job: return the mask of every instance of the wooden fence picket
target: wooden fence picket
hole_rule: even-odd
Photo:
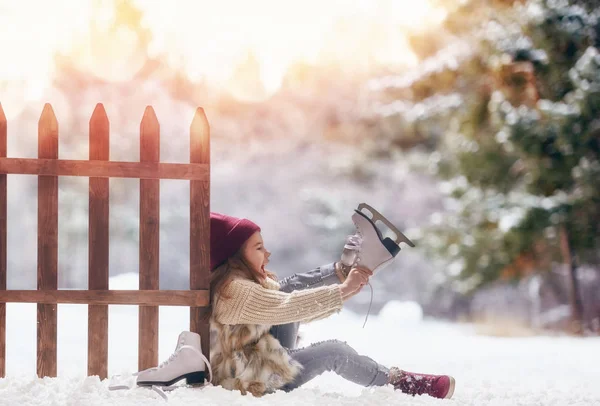
[[[88,304],[88,356],[87,373],[105,379],[108,373],[108,306],[116,304],[139,305],[139,335],[138,368],[144,369],[158,365],[158,306],[190,306],[190,330],[201,334],[203,352],[208,358],[210,337],[208,322],[202,317],[209,302],[210,228],[210,131],[203,108],[197,108],[190,127],[190,164],[160,163],[160,126],[152,106],[146,108],[140,124],[140,162],[115,162],[109,160],[109,120],[102,104],[97,104],[89,123],[89,160],[62,160],[58,158],[58,122],[50,104],[45,105],[38,124],[38,159],[7,158],[7,121],[0,103],[0,377],[6,376],[6,303],[37,303],[37,376],[57,376],[57,305],[61,303]],[[38,177],[38,245],[37,290],[7,290],[7,174],[33,175]],[[88,290],[58,290],[58,176],[89,176],[89,235]],[[109,290],[109,179],[116,177],[140,178],[139,285],[139,290]],[[160,290],[159,277],[160,179],[190,180],[190,290]]]
[[[210,284],[209,273],[205,271],[210,268],[210,183],[192,179],[190,183],[190,290],[209,290]],[[190,129],[190,163],[204,164],[210,169],[210,127],[203,108],[197,108]],[[204,352],[208,353],[210,342],[210,332],[208,323],[204,319],[204,308],[196,307],[190,307],[190,321],[191,331],[199,333],[201,337],[201,345]]]
[[[160,192],[159,188],[160,184],[158,179],[140,179],[140,215],[139,238],[139,288],[147,290],[159,290],[159,232],[160,212],[159,208]],[[138,369],[142,370],[157,365],[158,361],[158,306],[139,306],[139,339]],[[149,106],[145,110],[140,127],[140,162],[160,162],[160,127],[153,108]]]
[[[58,176],[38,175],[38,247],[37,282],[38,290],[56,290],[58,286]],[[57,304],[37,304],[37,375],[55,377],[57,373]],[[58,159],[58,124],[52,106],[46,104],[39,120],[38,131],[38,158]]]
[[[89,190],[88,281],[88,290],[109,290],[109,177],[89,177]],[[108,305],[88,305],[88,375],[97,375],[102,379],[107,378],[108,350]],[[89,123],[89,160],[109,161],[109,122],[103,104],[97,104]]]
[[[7,287],[7,175],[0,172],[0,295]],[[0,303],[0,377],[5,376],[5,357],[6,351],[5,347],[6,335],[6,303]],[[7,153],[7,120],[0,102],[0,158],[6,157]]]

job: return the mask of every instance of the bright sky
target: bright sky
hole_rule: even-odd
[[[443,18],[443,11],[432,7],[428,0],[306,0],[300,1],[264,0],[221,0],[217,1],[195,0],[132,0],[144,13],[143,25],[149,29],[153,37],[149,50],[171,65],[183,68],[193,80],[203,76],[214,82],[227,82],[236,65],[252,50],[260,63],[262,82],[269,92],[276,90],[287,68],[294,62],[322,63],[342,61],[350,67],[360,68],[373,63],[395,64],[416,62],[406,43],[406,33],[439,23]],[[112,28],[114,5],[113,0],[0,0],[0,47],[2,54],[0,66],[0,95],[14,92],[16,87],[22,90],[24,100],[37,98],[53,77],[51,58],[59,51],[73,57],[83,68],[107,80],[128,80],[141,65],[144,57],[136,52],[137,36],[124,25],[115,32]],[[95,27],[96,34],[92,35],[91,27]]]

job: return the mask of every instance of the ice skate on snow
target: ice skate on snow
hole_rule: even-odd
[[[196,333],[185,331],[179,335],[177,347],[172,355],[158,366],[141,371],[137,373],[137,385],[142,386],[150,386],[154,385],[163,387],[167,387],[172,385],[185,378],[188,385],[200,385],[204,383],[206,378],[206,368],[208,368],[212,381],[212,373],[207,358],[202,354],[200,336]]]
[[[400,251],[400,243],[404,242],[413,247],[416,245],[401,232],[387,219],[372,207],[365,203],[361,203],[352,216],[352,220],[356,228],[356,234],[348,237],[344,249],[341,259],[341,263],[348,269],[353,266],[360,266],[371,270],[374,274],[389,265]],[[384,237],[382,232],[376,225],[378,221],[386,225],[395,236],[395,238]],[[370,212],[370,218],[364,211]]]
[[[172,355],[158,366],[146,369],[130,375],[116,375],[111,378],[109,385],[109,390],[132,389],[136,386],[151,388],[164,398],[166,399],[166,395],[163,390],[169,390],[174,388],[174,384],[184,379],[188,385],[197,386],[204,384],[206,377],[206,369],[208,369],[209,375],[208,382],[212,381],[212,372],[210,364],[206,358],[202,353],[200,336],[196,333],[185,331],[179,334],[176,348]]]

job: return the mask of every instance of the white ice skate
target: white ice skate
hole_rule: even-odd
[[[208,367],[210,375],[209,381],[212,380],[212,372],[208,361],[201,351],[201,343],[199,334],[191,332],[185,331],[179,335],[177,347],[172,355],[166,360],[158,366],[138,372],[136,382],[138,386],[151,386],[168,387],[185,378],[188,385],[200,385],[204,383],[206,378],[206,368]]]
[[[357,231],[356,235],[350,237],[346,244],[342,260],[345,265],[356,266],[361,266],[371,270],[375,274],[392,262],[401,249],[399,245],[403,242],[407,243],[410,247],[416,246],[387,219],[372,207],[365,203],[360,203],[352,217],[353,223],[355,224]],[[395,238],[384,237],[381,231],[376,225],[379,220],[387,226],[392,233],[395,234]],[[365,209],[370,213],[370,217],[365,213]]]

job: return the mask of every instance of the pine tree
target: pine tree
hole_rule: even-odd
[[[600,11],[594,9],[593,2],[577,1],[482,2],[470,1],[457,8],[449,15],[444,28],[454,38],[445,41],[445,48],[433,54],[426,62],[438,60],[434,68],[415,76],[405,87],[387,88],[389,97],[405,96],[405,103],[426,106],[433,100],[456,100],[451,105],[425,111],[412,128],[396,135],[400,139],[420,134],[423,144],[432,146],[430,165],[446,182],[448,216],[434,218],[435,224],[425,233],[424,242],[450,261],[449,273],[457,278],[459,290],[466,293],[502,278],[518,279],[532,272],[541,272],[558,263],[565,264],[570,271],[572,314],[576,331],[581,331],[582,305],[577,286],[577,266],[582,263],[599,264],[600,239]],[[408,108],[397,112],[406,122]],[[465,51],[457,54],[457,44],[467,45]],[[427,41],[412,39],[415,44]]]
[[[472,231],[463,229],[456,256],[464,260],[460,276],[473,282],[474,287],[502,276],[521,277],[527,272],[545,270],[554,262],[564,262],[570,270],[572,315],[576,331],[580,331],[583,311],[577,284],[577,266],[581,261],[597,263],[600,244],[600,63],[596,33],[599,18],[580,6],[563,4],[552,6],[549,1],[541,7],[539,15],[530,18],[517,35],[510,35],[502,41],[486,43],[498,58],[490,58],[489,70],[490,86],[485,110],[478,112],[463,124],[466,149],[456,148],[456,173],[466,178],[466,187],[459,186],[453,191],[458,202],[465,202],[462,216],[469,217]],[[477,205],[483,205],[483,213],[472,212],[472,188],[476,189]],[[450,238],[456,239],[456,233],[449,233]]]

